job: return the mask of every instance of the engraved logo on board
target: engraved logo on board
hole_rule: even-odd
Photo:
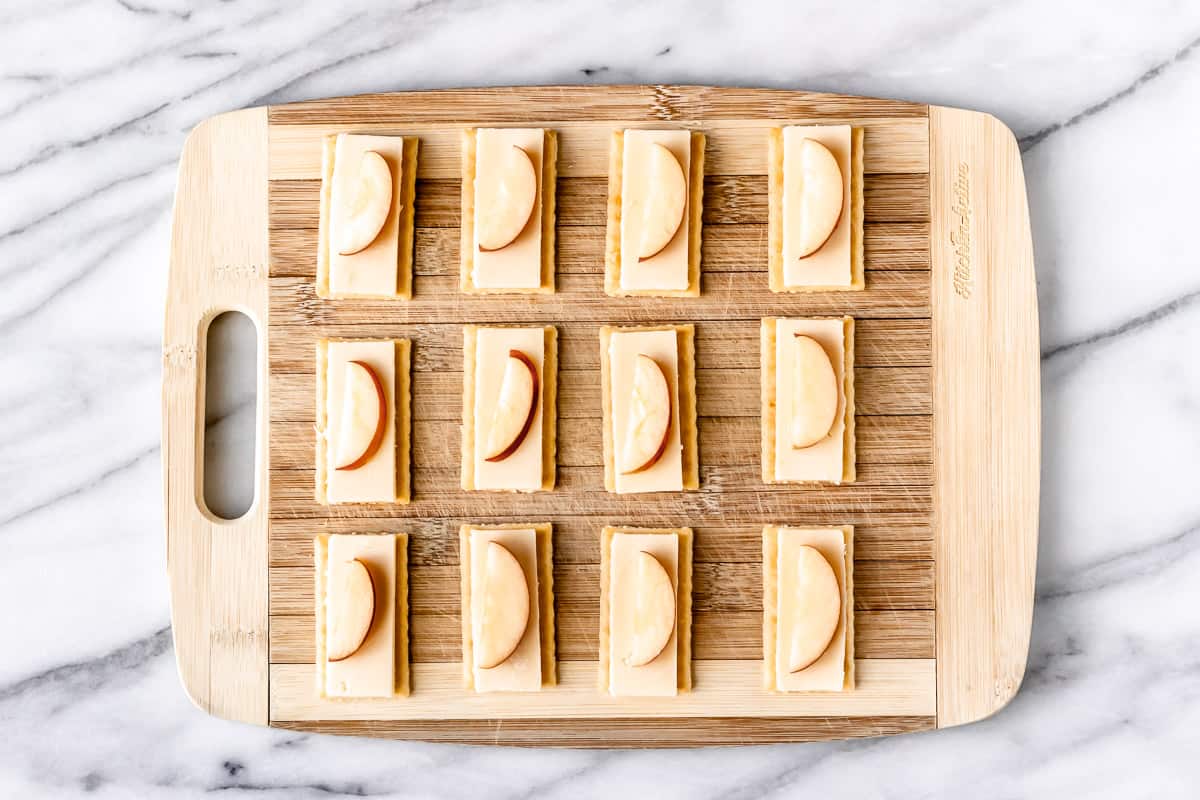
[[[952,186],[952,202],[951,209],[955,217],[955,224],[950,227],[949,241],[954,254],[953,283],[955,292],[963,299],[970,299],[973,287],[973,269],[971,228],[973,211],[971,203],[971,178],[969,165],[965,162],[958,163]]]

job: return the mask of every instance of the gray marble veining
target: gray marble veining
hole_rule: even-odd
[[[1200,780],[1200,404],[1200,260],[1192,240],[1200,166],[1200,4],[1176,0],[1105,2],[756,3],[463,1],[190,3],[185,0],[19,0],[0,7],[0,448],[0,797],[20,797],[371,796],[604,797],[633,792],[668,798],[789,796],[812,792],[824,797],[1196,797]],[[1022,143],[1035,239],[1043,338],[1043,511],[1034,636],[1024,689],[1006,711],[978,725],[922,735],[828,744],[663,752],[532,752],[306,736],[224,723],[191,709],[174,675],[165,584],[159,458],[159,350],[170,205],[178,153],[189,128],[212,113],[249,105],[372,91],[491,83],[706,83],[804,88],[928,101],[992,111],[1015,129]],[[228,425],[246,412],[233,397]]]

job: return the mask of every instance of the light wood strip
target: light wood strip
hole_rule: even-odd
[[[446,274],[414,277],[414,302],[375,299],[323,300],[316,296],[313,282],[295,278],[271,278],[270,285],[273,329],[295,325],[309,327],[333,322],[367,324],[404,320],[409,323],[446,321],[448,317],[484,323],[559,322],[664,323],[676,320],[699,320],[697,327],[719,321],[759,319],[767,308],[763,306],[766,272],[759,283],[736,273],[703,273],[701,298],[613,298],[602,295],[602,275],[558,275],[556,294],[538,296],[519,303],[498,303],[494,297],[460,294],[456,277]],[[779,316],[813,316],[842,314],[851,309],[855,318],[912,318],[929,316],[929,278],[924,272],[899,271],[874,273],[868,277],[868,290],[848,301],[844,293],[774,294],[768,308]]]
[[[934,384],[938,538],[938,725],[943,727],[970,722],[990,715],[1012,700],[1024,675],[1031,633],[1039,516],[1040,412],[1040,356],[1037,295],[1027,202],[1019,148],[1013,133],[989,115],[935,107],[931,112],[934,157],[932,249],[935,293]]]
[[[456,122],[387,122],[371,115],[336,123],[272,124],[270,143],[270,179],[307,180],[320,178],[320,143],[324,137],[342,132],[419,136],[421,151],[417,174],[420,179],[454,179],[460,175],[461,127],[485,121],[475,117]],[[706,136],[706,175],[752,175],[765,173],[768,130],[781,123],[776,120],[680,121],[667,127],[701,130]],[[829,122],[845,121],[865,129],[864,171],[868,174],[887,173],[924,173],[928,171],[928,120],[917,118],[875,119],[845,118]],[[551,116],[530,118],[526,115],[522,124],[554,129],[558,135],[560,178],[606,177],[608,168],[608,149],[611,131],[625,127],[654,127],[627,119],[573,122]]]
[[[930,363],[930,323],[928,319],[855,319],[855,367],[928,367]],[[462,324],[457,322],[407,322],[401,317],[371,321],[372,336],[409,339],[413,342],[412,369],[416,372],[460,372],[463,364]],[[730,369],[755,370],[759,369],[760,321],[755,318],[750,320],[728,320],[712,325],[698,325],[696,331],[696,360],[701,369]],[[345,338],[362,335],[362,323],[336,320],[309,329],[273,328],[269,353],[272,374],[313,374],[315,367],[315,341],[320,338]],[[572,321],[569,325],[559,325],[560,372],[599,369],[598,323]]]
[[[200,123],[186,138],[180,163],[172,226],[162,358],[162,441],[166,550],[174,652],[184,690],[196,706],[218,717],[260,724],[268,719],[267,641],[267,561],[268,511],[266,503],[255,503],[240,520],[222,521],[207,512],[202,501],[204,410],[207,340],[210,323],[219,313],[234,310],[247,314],[257,327],[261,352],[268,322],[266,161],[267,114],[264,108],[223,114]],[[260,453],[253,479],[254,496],[262,498],[267,492],[266,456]],[[268,405],[262,401],[254,412],[255,429],[262,435],[268,425]],[[256,366],[258,387],[266,386],[268,366],[261,358]]]
[[[570,719],[462,720],[272,721],[272,726],[295,731],[327,734],[369,736],[378,738],[486,745],[518,745],[558,748],[626,747],[663,748],[803,742],[880,736],[929,730],[935,727],[935,716],[771,717],[746,717],[729,718],[638,719],[605,718],[574,721]]]
[[[855,652],[859,658],[934,658],[933,610],[874,611],[866,609],[855,614]],[[693,656],[701,660],[760,660],[762,656],[762,614],[757,611],[740,612],[697,612],[693,618]],[[418,614],[410,617],[413,663],[454,663],[461,659],[461,623],[458,613]],[[270,620],[270,663],[312,664],[315,658],[314,619],[311,615],[273,615]],[[595,661],[598,656],[596,610],[559,608],[556,614],[556,648],[560,661]]]
[[[408,532],[411,563],[448,566],[458,564],[457,531],[463,522],[490,524],[509,520],[495,517],[445,518],[363,518],[330,516],[319,518],[282,518],[274,520],[271,527],[271,565],[300,567],[312,565],[312,540],[315,533]],[[931,560],[933,551],[933,534],[930,516],[892,513],[853,513],[838,519],[855,527],[855,552],[865,560]],[[761,563],[762,524],[711,519],[695,526],[694,557],[696,563]],[[603,526],[621,521],[608,515],[557,517],[553,528],[555,564],[599,564],[599,532]],[[798,525],[828,524],[828,518],[820,511],[795,509],[770,521]],[[680,523],[680,517],[652,511],[639,517],[646,524],[662,528]]]
[[[558,687],[534,693],[476,694],[462,691],[461,667],[457,664],[414,664],[412,677],[413,693],[409,698],[322,701],[316,695],[309,665],[283,664],[271,666],[271,719],[276,720],[336,720],[532,718],[558,716],[585,719],[624,716],[633,718],[742,716],[748,707],[769,716],[933,715],[935,708],[934,661],[930,659],[869,659],[856,662],[857,688],[852,692],[771,694],[761,688],[760,664],[750,661],[694,661],[695,684],[693,690],[671,698],[613,698],[596,689],[596,662],[561,662]]]
[[[855,608],[861,610],[928,610],[933,608],[933,564],[929,561],[870,561],[855,559]],[[695,612],[741,612],[761,610],[761,563],[705,563],[694,564],[693,607]],[[410,565],[410,606],[413,614],[441,613],[458,608],[460,594],[458,566]],[[273,615],[311,615],[313,607],[313,586],[312,569],[303,567],[271,567],[270,572],[270,608]],[[599,601],[600,564],[555,564],[554,575],[555,606],[565,609],[596,608]]]
[[[604,119],[626,119],[648,122],[679,120],[727,120],[733,122],[779,117],[793,124],[807,124],[805,120],[839,118],[884,119],[910,118],[924,124],[928,113],[927,105],[902,101],[790,90],[668,85],[640,85],[596,86],[551,86],[447,89],[431,91],[380,93],[312,100],[269,108],[272,128],[293,124],[357,124],[367,119],[386,124],[435,123],[444,128],[466,121],[475,124],[527,123],[533,116],[589,123]]]

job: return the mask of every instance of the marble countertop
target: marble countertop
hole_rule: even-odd
[[[185,797],[220,791],[226,796],[599,797],[640,790],[661,798],[786,796],[810,791],[822,797],[1194,797],[1200,772],[1200,261],[1188,235],[1197,226],[1194,186],[1200,183],[1200,4],[1184,2],[984,2],[757,4],[567,2],[189,3],[184,0],[19,0],[0,9],[0,407],[0,609],[0,797]],[[486,83],[705,83],[800,88],[894,97],[988,110],[1015,129],[1023,148],[1038,267],[1043,350],[1043,481],[1038,595],[1028,673],[1020,696],[998,716],[965,728],[885,739],[706,751],[554,752],[439,746],[300,735],[217,721],[190,707],[176,676],[168,620],[159,451],[160,352],[169,216],[178,155],[187,130],[208,115],[239,107],[369,91]],[[235,392],[227,399],[229,436],[245,432],[248,408]]]

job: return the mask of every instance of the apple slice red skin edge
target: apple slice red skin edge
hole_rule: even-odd
[[[659,651],[651,658],[640,664],[633,664],[630,666],[643,666],[651,663],[661,656],[666,649],[670,642],[670,635],[668,635],[667,640]],[[670,574],[666,567],[658,557],[652,553],[644,550],[640,552],[655,559],[663,569],[669,576]],[[675,617],[673,626],[671,632],[673,634],[678,626],[678,596],[675,599]]]
[[[529,216],[517,234],[508,242],[500,247],[494,248],[486,248],[482,246],[478,246],[479,252],[498,252],[510,246],[518,240],[525,233],[534,217],[534,211],[537,206],[537,187],[535,187],[535,201],[533,206],[531,207]],[[516,149],[521,150],[532,163],[533,159],[525,149],[517,145],[513,145]]]
[[[797,257],[797,260],[804,260],[819,252],[829,241],[837,230],[844,215],[845,209],[844,198],[843,202],[839,209],[839,215],[826,238],[819,245],[809,252],[803,255]],[[843,185],[843,199],[846,190]]]
[[[529,370],[533,384],[533,395],[528,414],[520,432],[506,448],[498,454],[484,459],[489,463],[496,463],[504,460],[511,456],[521,445],[526,437],[534,419],[539,403],[540,383],[536,367],[530,359],[522,352],[512,348],[509,352],[509,357],[521,361]]]
[[[662,441],[656,453],[648,460],[643,464],[636,468],[621,473],[627,475],[637,474],[646,471],[659,461],[664,453],[667,445],[670,439],[670,432],[674,423],[674,409],[673,404],[670,404],[668,410],[668,419],[665,433]],[[662,368],[655,362],[661,372]]]
[[[374,436],[362,454],[355,460],[348,464],[335,467],[338,471],[351,471],[359,468],[368,462],[379,448],[386,428],[386,411],[385,394],[381,381],[373,368],[364,362],[356,360],[348,363],[356,364],[365,369],[374,383],[379,401],[379,412],[381,424],[377,426]]]
[[[338,255],[345,256],[353,255],[362,252],[368,248],[378,240],[380,234],[387,223],[385,217],[385,223],[380,229],[373,238],[361,247],[353,250],[337,250]],[[377,151],[366,151],[376,153],[387,162],[387,158]],[[390,198],[388,211],[391,212],[391,204],[395,202],[394,198]],[[388,163],[389,169],[389,174],[391,171],[391,164]],[[395,180],[394,174],[391,179]]]
[[[516,651],[525,637],[529,624],[529,616],[527,613],[526,625],[520,637],[518,637],[511,650],[500,658],[489,664],[479,664],[479,669],[494,669],[508,660]],[[516,557],[508,548],[498,542],[494,541],[490,544],[495,544],[507,552],[520,566],[520,562]],[[528,590],[528,577],[526,574],[526,587]],[[522,566],[523,575],[524,570]]]
[[[363,637],[355,647],[343,656],[336,658],[326,658],[329,663],[337,663],[351,657],[359,651],[368,637],[375,622],[376,610],[378,605],[375,601],[375,592],[376,590],[374,577],[368,565],[359,559],[352,559],[361,563],[366,571],[371,584],[372,594],[372,611],[371,618],[365,630]]]

